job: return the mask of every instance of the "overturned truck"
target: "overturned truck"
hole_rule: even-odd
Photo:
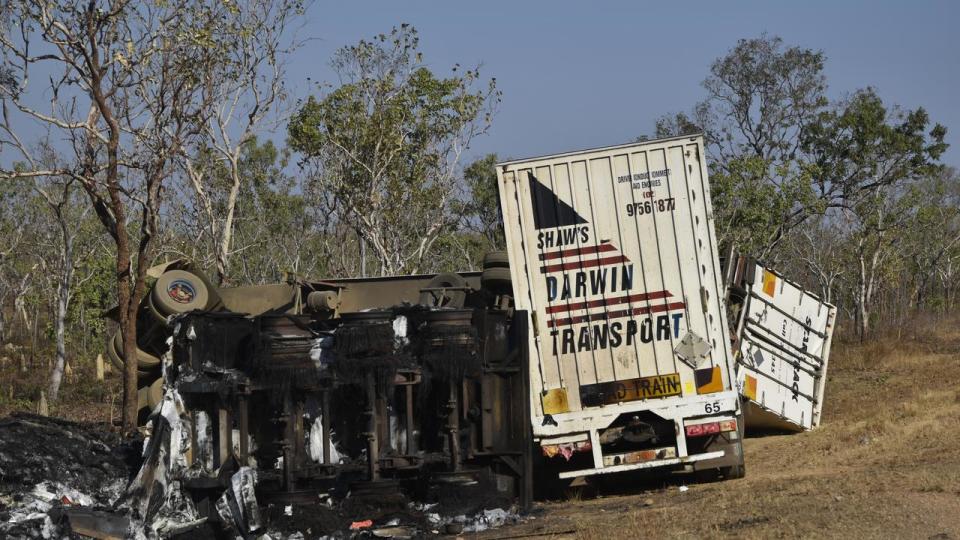
[[[204,419],[192,422],[191,440],[210,457],[192,455],[191,460],[210,459],[213,471],[234,458],[242,465],[254,459],[260,471],[258,488],[266,501],[317,500],[317,494],[340,488],[354,492],[416,490],[432,484],[475,484],[481,481],[528,499],[529,436],[525,421],[525,326],[516,324],[515,313],[498,308],[497,280],[482,283],[482,274],[432,276],[303,283],[296,286],[296,301],[287,312],[271,311],[255,316],[231,312],[191,312],[175,320],[171,367],[165,374],[166,383],[177,389],[191,415]],[[197,426],[209,426],[209,442],[198,441]]]
[[[532,500],[532,446],[528,421],[526,331],[522,315],[513,309],[507,259],[503,253],[490,253],[483,272],[323,281],[292,280],[280,285],[218,289],[188,264],[177,263],[155,270],[157,281],[140,308],[149,316],[158,295],[178,299],[169,316],[142,328],[141,336],[168,334],[166,352],[159,352],[161,371],[141,370],[141,392],[160,387],[159,395],[142,405],[152,438],[144,469],[131,489],[142,501],[168,500],[172,489],[181,490],[211,517],[215,504],[248,468],[256,470],[255,504],[281,506],[360,497],[389,498],[401,494],[420,501],[437,501],[453,493],[501,501],[502,508]],[[154,528],[164,505],[144,502],[139,521]],[[141,339],[137,347],[150,348],[155,340]],[[242,532],[250,523],[233,523]],[[190,307],[199,297],[204,307]]]

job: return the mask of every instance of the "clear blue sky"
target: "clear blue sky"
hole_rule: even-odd
[[[368,1],[319,1],[309,12],[300,36],[314,38],[292,61],[289,86],[301,97],[309,92],[308,76],[315,82],[336,82],[327,62],[337,48],[391,29],[393,25],[408,21],[419,29],[424,60],[441,75],[456,62],[466,66],[482,63],[484,75],[496,77],[504,100],[489,134],[475,141],[467,159],[494,151],[502,157],[521,157],[624,142],[651,132],[654,120],[664,113],[687,109],[704,95],[700,85],[712,61],[726,52],[741,38],[759,36],[763,31],[783,37],[787,44],[824,50],[830,98],[840,97],[866,85],[877,88],[885,102],[909,108],[926,107],[932,119],[947,126],[950,146],[944,162],[960,167],[960,2],[810,2],[718,2],[542,2]]]

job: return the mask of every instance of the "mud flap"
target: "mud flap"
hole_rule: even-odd
[[[720,470],[725,477],[732,478],[738,478],[743,476],[744,466],[744,459],[742,447],[743,433],[743,416],[738,414],[737,421],[738,431],[727,434],[715,435],[706,446],[704,452],[724,451],[724,457],[700,461],[693,463],[693,471],[698,472]]]
[[[712,452],[720,450],[724,451],[723,457],[695,462],[693,464],[694,471],[703,471],[731,467],[742,466],[744,462],[742,448],[741,440],[728,440],[724,437],[718,436],[715,441],[707,445],[706,452]]]

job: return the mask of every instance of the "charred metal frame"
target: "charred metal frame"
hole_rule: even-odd
[[[258,494],[266,501],[316,500],[317,494],[398,488],[412,495],[429,491],[431,485],[485,482],[518,498],[523,508],[532,503],[532,439],[528,420],[530,413],[526,316],[504,308],[504,299],[467,286],[467,307],[439,309],[405,304],[385,309],[371,304],[381,283],[371,289],[359,280],[346,282],[303,284],[303,297],[316,290],[336,292],[353,313],[287,313],[249,316],[226,312],[185,314],[178,319],[174,339],[172,368],[166,376],[183,398],[192,422],[190,464],[205,472],[187,482],[197,498],[226,485],[232,471],[254,457],[259,466]],[[354,313],[391,322],[398,316],[407,317],[412,328],[401,353],[363,352],[356,358],[338,354],[319,359],[321,344],[349,325]],[[393,290],[406,289],[413,302],[421,291],[434,289],[420,276],[392,281]],[[314,421],[320,421],[320,461],[311,460],[307,440]],[[201,414],[210,419],[208,432],[198,433]],[[475,351],[476,359],[455,359],[457,351]],[[332,463],[333,447],[337,446],[342,460]]]

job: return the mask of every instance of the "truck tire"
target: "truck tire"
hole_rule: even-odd
[[[489,268],[509,268],[509,259],[506,251],[491,251],[484,255],[482,268],[485,270]]]
[[[163,378],[161,377],[155,380],[150,386],[146,387],[147,391],[147,397],[148,405],[151,411],[162,401],[163,395]]]
[[[467,282],[463,277],[455,273],[442,273],[435,276],[428,284],[426,289],[438,289],[449,288],[453,290],[442,291],[432,290],[422,291],[420,295],[419,303],[425,306],[434,307],[463,308],[466,298],[466,292]]]
[[[122,359],[122,340],[120,340],[121,347],[119,350],[115,344],[116,335],[106,342],[106,356],[114,367],[120,372],[121,376],[124,371],[124,363]],[[157,364],[153,367],[146,367],[138,363],[138,381],[142,382],[146,380],[152,380],[158,376],[159,358]],[[157,359],[139,349],[137,351],[151,358]]]
[[[137,393],[138,407],[138,411],[141,411],[142,420],[151,413],[162,400],[163,396],[163,378],[156,378],[151,384],[139,387]]]
[[[481,284],[483,288],[496,292],[506,292],[508,293],[512,291],[511,273],[509,268],[501,267],[492,267],[484,270],[481,277]]]
[[[148,353],[137,347],[136,352],[138,369],[146,371],[158,367],[161,363],[160,358]],[[119,329],[115,333],[112,342],[117,358],[122,358],[123,354],[123,340]]]
[[[142,411],[144,409],[149,407],[148,398],[148,387],[142,387],[137,390],[138,411]]]
[[[154,304],[152,291],[151,294],[147,295],[144,303],[146,308],[151,315],[152,320],[156,322],[156,323],[165,327],[169,326],[169,324],[167,316],[160,313]]]
[[[154,307],[161,315],[165,316],[197,310],[205,310],[210,298],[208,288],[196,274],[182,270],[171,270],[161,275],[157,280],[151,293],[151,299]]]

